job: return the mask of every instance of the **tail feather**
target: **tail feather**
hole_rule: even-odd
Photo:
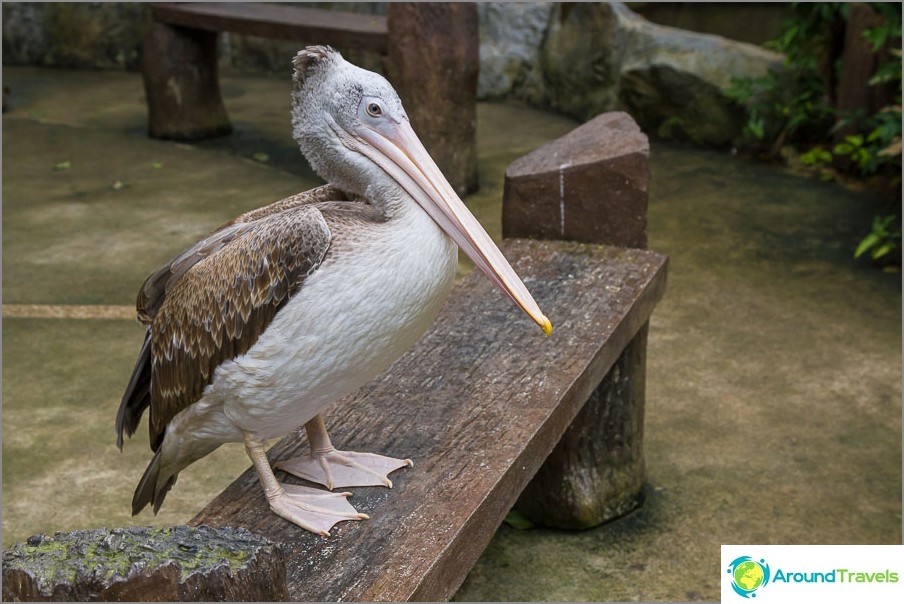
[[[166,495],[176,481],[178,473],[161,476],[161,460],[163,448],[159,448],[155,454],[144,473],[135,491],[132,502],[132,516],[136,515],[150,503],[153,507],[153,511],[156,515]]]
[[[150,327],[148,329],[131,377],[121,401],[116,419],[115,428],[117,435],[117,446],[121,451],[123,446],[124,434],[130,437],[135,433],[144,411],[150,405],[151,369],[151,336]]]
[[[132,516],[136,515],[148,505],[152,505],[154,515],[158,512],[167,494],[175,483],[178,475],[183,469],[217,449],[222,443],[217,441],[207,440],[193,440],[189,446],[183,448],[168,445],[169,434],[155,453],[138,484],[135,491],[132,502]]]

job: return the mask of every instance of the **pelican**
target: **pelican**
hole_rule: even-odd
[[[300,51],[293,60],[292,124],[294,138],[314,169],[328,184],[244,214],[217,229],[149,276],[138,293],[138,319],[147,326],[146,335],[116,418],[117,443],[121,451],[124,434],[131,437],[148,407],[150,442],[154,454],[135,491],[132,503],[133,516],[150,504],[156,514],[179,472],[227,442],[242,442],[257,472],[271,510],[292,523],[326,537],[337,521],[367,519],[347,502],[348,492],[334,493],[333,488],[375,485],[392,486],[388,473],[411,464],[411,460],[334,449],[321,415],[332,402],[350,394],[382,372],[420,337],[437,315],[454,282],[458,247],[548,335],[553,327],[497,247],[450,186],[414,132],[396,92],[383,77],[350,64],[331,47],[312,46]],[[307,433],[311,454],[278,463],[277,468],[327,487],[330,491],[279,483],[267,460],[263,443],[303,427]]]

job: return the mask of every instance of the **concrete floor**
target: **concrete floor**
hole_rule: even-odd
[[[646,440],[649,487],[645,507],[625,519],[582,533],[501,528],[458,594],[459,600],[717,600],[720,586],[720,543],[901,543],[901,278],[850,258],[879,203],[875,198],[726,155],[653,143],[649,246],[671,256],[668,293],[652,319],[649,341]],[[11,111],[3,116],[3,546],[22,540],[33,533],[100,526],[183,523],[249,464],[240,447],[225,447],[183,473],[159,516],[128,517],[131,493],[150,456],[144,429],[119,453],[114,446],[113,419],[143,334],[129,308],[145,276],[205,232],[238,213],[318,183],[288,137],[288,82],[226,76],[223,87],[236,135],[192,146],[147,139],[141,79],[136,74],[3,68],[3,83],[11,88]],[[491,233],[498,235],[503,170],[513,159],[575,126],[573,121],[514,105],[480,105],[481,193],[466,200]],[[251,157],[266,152],[266,163]]]

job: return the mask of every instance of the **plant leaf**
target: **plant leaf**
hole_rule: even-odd
[[[890,253],[894,250],[895,246],[894,242],[888,241],[879,246],[874,248],[871,254],[872,259],[876,260]]]
[[[513,509],[507,515],[504,520],[505,523],[517,530],[528,530],[535,527],[534,523],[532,522],[519,512]]]
[[[858,258],[871,248],[878,244],[880,239],[878,235],[874,233],[870,233],[861,241],[856,250],[854,254],[854,259]]]

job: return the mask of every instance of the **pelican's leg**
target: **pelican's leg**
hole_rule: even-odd
[[[414,464],[410,459],[396,459],[375,454],[336,450],[332,445],[322,418],[318,415],[304,425],[311,448],[311,454],[289,460],[275,463],[275,467],[286,471],[296,476],[324,485],[331,490],[337,487],[366,486],[383,486],[392,487],[392,481],[387,477],[390,472]]]
[[[359,513],[345,500],[351,493],[331,493],[296,485],[285,485],[278,482],[268,462],[262,443],[246,435],[244,439],[246,450],[254,465],[272,510],[282,517],[309,531],[328,537],[330,528],[338,522],[345,520],[357,520],[370,518],[365,514]]]

